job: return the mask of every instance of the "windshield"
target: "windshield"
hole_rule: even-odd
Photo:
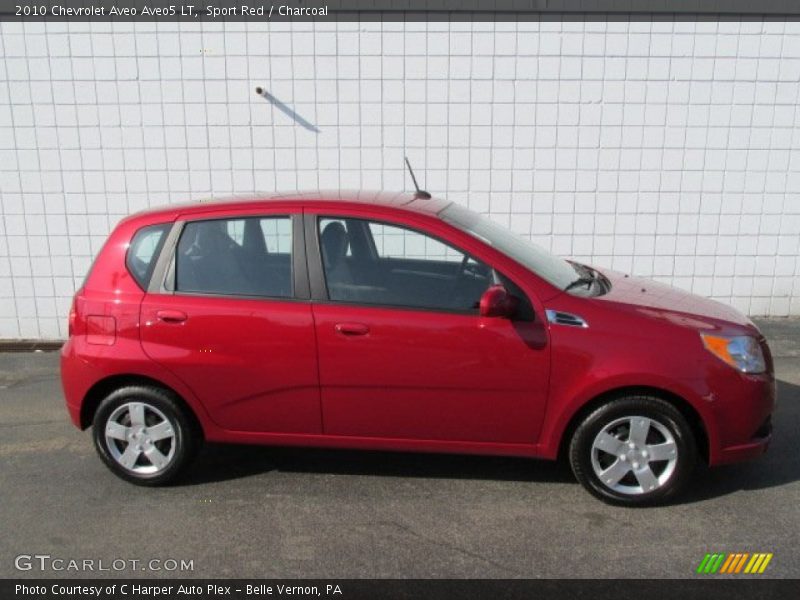
[[[565,289],[578,275],[575,268],[567,261],[551,254],[537,245],[483,216],[453,202],[439,215],[447,222],[487,243],[518,262],[560,289]]]

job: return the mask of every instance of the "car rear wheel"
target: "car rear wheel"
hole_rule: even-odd
[[[153,486],[168,483],[180,475],[195,456],[200,440],[198,431],[184,409],[168,391],[159,388],[147,386],[126,386],[113,392],[102,401],[96,412],[93,422],[93,434],[95,446],[102,460],[118,476],[135,484]]]
[[[652,504],[664,501],[679,492],[691,476],[697,459],[696,443],[691,429],[682,414],[671,404],[660,398],[648,396],[629,396],[614,400],[594,410],[579,424],[572,438],[569,450],[570,463],[577,480],[590,492],[608,503],[632,506]]]

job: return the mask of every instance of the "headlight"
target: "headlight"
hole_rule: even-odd
[[[718,336],[700,333],[706,349],[723,361],[740,371],[746,373],[763,373],[766,369],[765,359],[759,343],[753,336]]]

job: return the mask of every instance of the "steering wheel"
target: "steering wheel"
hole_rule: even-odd
[[[460,288],[462,287],[467,277],[477,278],[486,277],[486,275],[480,271],[481,263],[476,263],[477,270],[470,265],[471,256],[465,254],[459,265],[450,293],[455,309],[466,308],[474,308],[474,306],[468,307],[458,306]]]

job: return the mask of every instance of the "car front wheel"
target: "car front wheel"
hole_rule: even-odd
[[[697,460],[696,443],[691,429],[682,414],[671,404],[660,398],[647,396],[629,396],[614,400],[595,409],[579,424],[572,438],[569,450],[570,463],[577,480],[591,493],[609,503],[632,506],[659,503],[675,495],[688,482]]]
[[[102,401],[95,414],[93,422],[93,435],[96,449],[104,463],[118,476],[135,484],[152,486],[168,483],[180,475],[196,453],[200,435],[183,408],[170,393],[157,387],[141,386],[126,386],[113,392]]]

